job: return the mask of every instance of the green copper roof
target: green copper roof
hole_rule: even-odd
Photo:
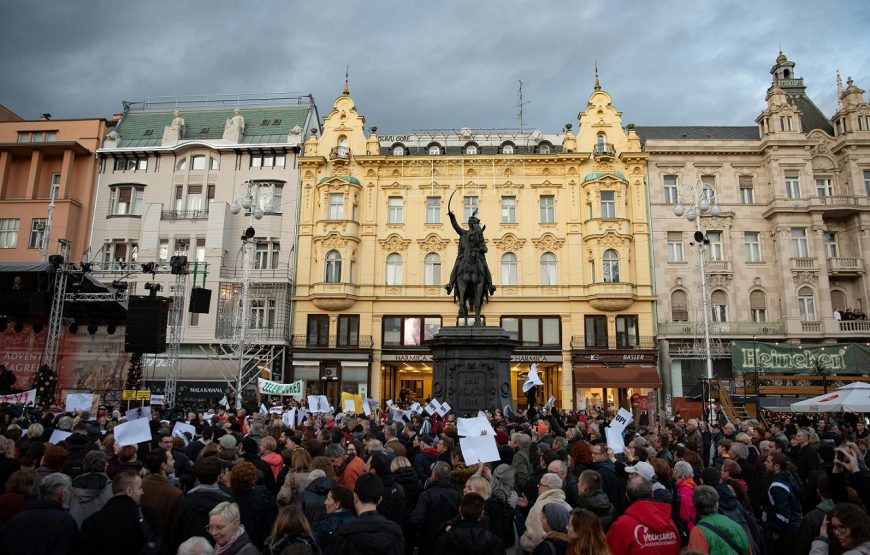
[[[340,176],[326,176],[320,179],[318,183],[321,184],[331,179],[338,178],[342,180],[352,184],[361,185],[360,181],[356,177],[350,176],[338,175]]]
[[[241,114],[245,119],[245,131],[240,141],[241,144],[258,144],[286,142],[291,129],[296,126],[304,127],[310,106],[287,106],[285,107],[241,108]],[[121,138],[120,147],[128,148],[160,146],[165,128],[170,125],[174,117],[173,111],[152,112],[148,111],[130,111],[123,116],[116,129]],[[181,111],[181,116],[186,122],[181,140],[213,140],[222,138],[226,120],[234,115],[233,108],[217,110],[201,110]]]
[[[592,181],[603,177],[610,176],[615,177],[624,181],[627,181],[625,176],[620,172],[607,172],[605,173],[592,173],[588,175],[584,178],[584,182]]]

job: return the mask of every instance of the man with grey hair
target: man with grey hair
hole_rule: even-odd
[[[719,495],[713,487],[706,485],[702,485],[695,489],[692,498],[699,520],[697,524],[689,533],[688,549],[712,555],[730,555],[734,553],[741,555],[749,555],[749,540],[742,526],[725,516],[718,513],[719,505]]]
[[[534,552],[537,546],[546,538],[547,534],[542,525],[541,515],[545,506],[553,503],[562,506],[571,512],[572,508],[565,500],[565,493],[562,488],[563,481],[558,474],[551,471],[543,475],[538,485],[538,497],[529,512],[525,522],[526,529],[520,539],[520,545],[525,552]]]
[[[327,446],[324,455],[330,458],[338,478],[338,483],[353,491],[357,478],[365,472],[365,464],[360,456],[353,454],[348,454],[345,448],[338,444],[333,443]]]
[[[71,487],[71,495],[69,509],[69,514],[73,517],[80,528],[85,519],[100,510],[112,496],[111,478],[106,474],[107,462],[107,455],[101,451],[90,451],[84,457],[82,467],[83,473],[73,479]]]
[[[613,554],[638,555],[650,553],[676,555],[680,552],[681,542],[678,530],[671,517],[671,504],[653,501],[652,483],[638,474],[632,474],[626,485],[626,495],[630,504],[623,514],[613,524],[607,533],[607,541]]]
[[[562,481],[562,488],[565,493],[566,502],[574,508],[577,504],[579,494],[577,477],[571,472],[569,472],[567,463],[563,460],[554,460],[548,466],[547,471],[558,475]]]
[[[741,469],[741,477],[745,482],[747,487],[749,499],[753,507],[760,507],[762,499],[762,488],[761,481],[755,468],[750,459],[750,450],[745,444],[738,442],[734,442],[729,451],[732,458],[737,462]]]
[[[39,498],[29,500],[22,511],[11,518],[0,531],[0,545],[5,545],[5,553],[35,555],[56,555],[73,554],[77,552],[79,541],[78,527],[74,519],[66,511],[69,504],[71,484],[70,476],[60,473],[52,473],[45,477],[39,485]]]
[[[451,468],[448,462],[438,461],[432,465],[431,474],[426,488],[419,496],[415,507],[410,516],[410,522],[419,529],[418,544],[421,555],[426,555],[434,552],[434,548],[439,534],[441,525],[457,516],[460,500],[460,494],[450,483]]]
[[[697,419],[692,418],[687,421],[685,430],[686,438],[686,447],[698,454],[703,456],[703,437],[699,429],[699,424]]]
[[[798,473],[802,479],[806,480],[810,473],[818,468],[819,464],[819,460],[817,447],[809,444],[810,436],[808,431],[804,429],[799,429],[794,436],[793,446],[789,453],[789,457],[794,463],[798,470]]]
[[[177,555],[213,555],[214,551],[213,547],[206,538],[199,536],[194,536],[182,543],[178,548]]]

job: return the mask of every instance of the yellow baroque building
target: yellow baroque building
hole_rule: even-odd
[[[375,126],[367,130],[347,87],[324,119],[321,136],[309,135],[299,162],[301,188],[290,380],[306,379],[308,393],[326,394],[335,403],[343,392],[362,393],[379,401],[428,398],[431,393],[431,356],[426,344],[442,326],[460,325],[457,306],[445,290],[457,253],[458,237],[448,218],[450,208],[463,226],[476,209],[486,231],[488,263],[497,291],[483,309],[485,324],[501,326],[520,342],[512,360],[514,401],[525,404],[521,386],[533,362],[545,384],[538,394],[542,404],[552,395],[563,409],[625,404],[651,394],[660,386],[653,335],[655,293],[652,280],[649,210],[646,173],[647,157],[632,126],[623,127],[620,113],[598,83],[578,117],[576,136],[570,123],[558,134],[516,129],[445,129],[408,132],[402,135],[378,136]]]

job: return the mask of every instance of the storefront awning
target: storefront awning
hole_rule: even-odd
[[[761,397],[760,402],[761,408],[764,409],[776,412],[791,412],[791,404],[808,399],[810,397]]]
[[[575,387],[639,388],[661,388],[661,382],[656,368],[651,366],[633,366],[617,367],[574,365],[574,372]]]

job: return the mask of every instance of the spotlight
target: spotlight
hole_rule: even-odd
[[[116,324],[115,322],[111,322],[107,325],[106,330],[109,335],[113,335],[116,331]]]
[[[129,286],[128,282],[119,280],[113,280],[112,284],[111,284],[114,289],[119,292],[122,292],[127,290]]]
[[[255,235],[255,231],[253,227],[248,227],[245,231],[243,237],[245,239],[252,239]]]
[[[161,284],[154,282],[147,282],[145,285],[145,289],[149,291],[151,297],[156,297],[158,292],[162,289]]]
[[[187,256],[183,255],[175,255],[170,258],[170,262],[171,274],[175,275],[182,274],[187,274],[188,272],[187,264],[188,262]]]
[[[69,325],[68,330],[70,334],[76,334],[78,331],[78,326],[77,322],[74,321]]]
[[[13,328],[16,333],[21,333],[23,330],[24,326],[24,322],[20,320],[17,320]]]
[[[64,262],[64,257],[60,255],[50,255],[48,258],[49,263],[56,268],[59,268]]]
[[[142,271],[143,273],[147,273],[154,274],[156,270],[156,265],[154,262],[150,262],[141,265]]]
[[[84,273],[88,273],[92,271],[92,264],[88,262],[83,262],[81,265],[81,271]]]
[[[694,232],[694,238],[696,242],[701,243],[704,241],[704,235],[702,231],[699,230]]]
[[[87,327],[87,332],[88,330],[89,334],[94,335],[96,334],[98,330],[98,324],[94,322],[90,322]]]

